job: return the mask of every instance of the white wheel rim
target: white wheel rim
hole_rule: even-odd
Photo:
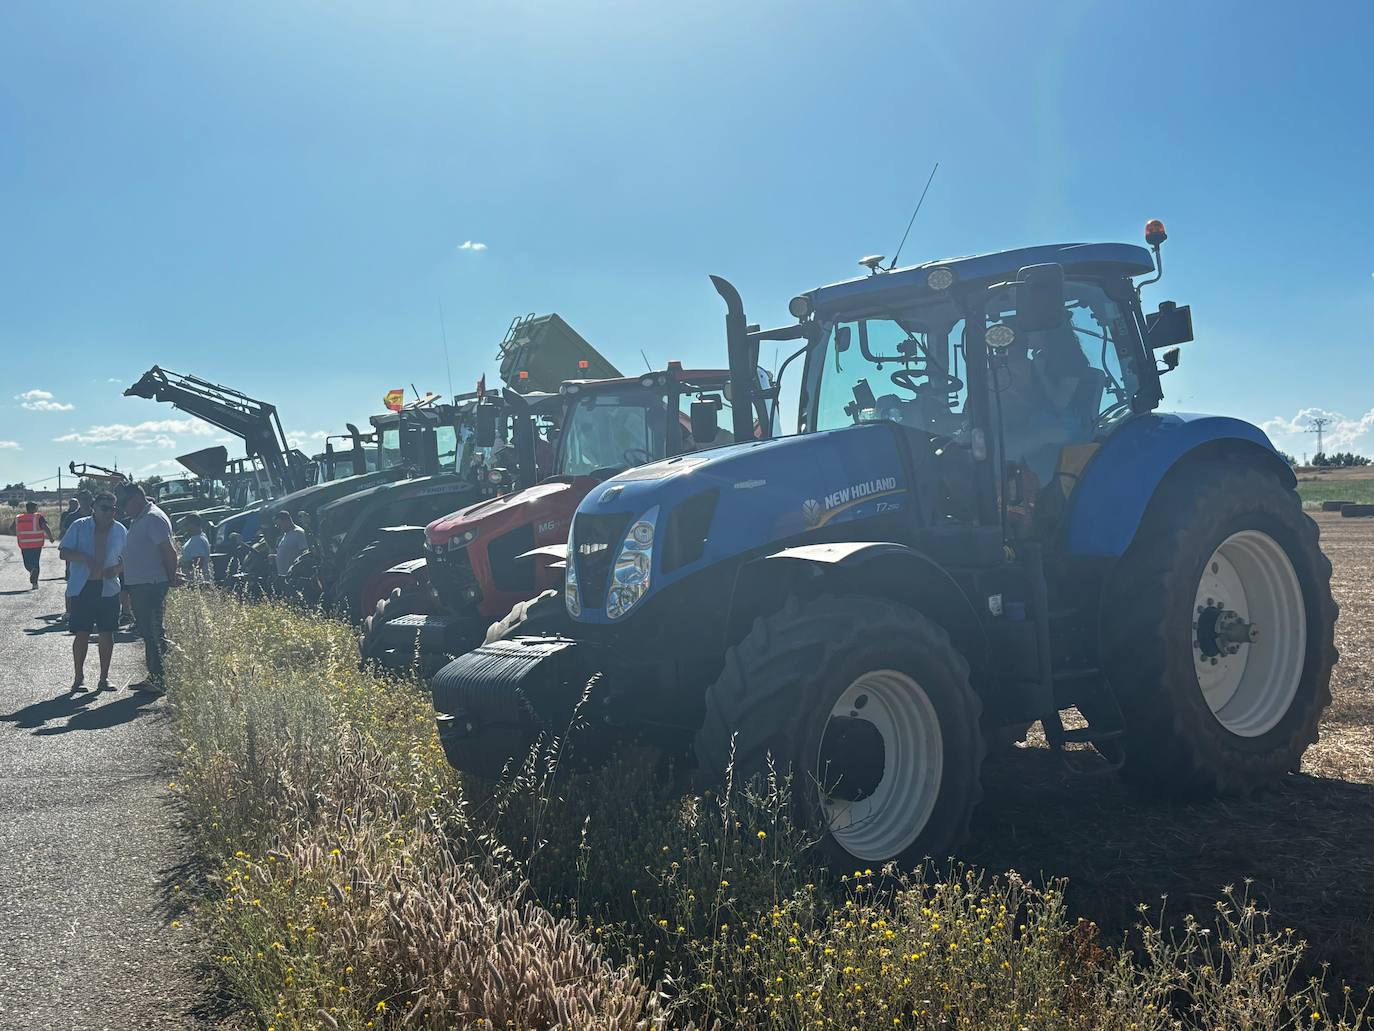
[[[1306,653],[1307,633],[1306,611],[1301,585],[1290,559],[1279,543],[1262,531],[1246,530],[1229,536],[1205,564],[1194,603],[1192,645],[1198,683],[1206,702],[1221,726],[1239,737],[1258,737],[1275,727],[1289,711],[1301,682]],[[1254,630],[1250,642],[1218,642],[1218,635],[1209,630],[1216,624],[1218,612],[1234,613]]]
[[[924,689],[908,674],[891,670],[875,670],[860,676],[839,696],[828,718],[847,717],[868,721],[883,739],[883,760],[882,776],[870,794],[855,802],[820,791],[821,806],[831,835],[840,846],[857,860],[878,863],[898,856],[914,842],[930,818],[939,795],[943,771],[943,741],[937,711]],[[817,764],[818,790],[827,785],[838,788],[835,776],[843,771],[821,769],[821,753],[818,745]]]

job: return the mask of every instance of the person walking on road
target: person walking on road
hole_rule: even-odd
[[[21,551],[23,563],[30,576],[31,589],[38,589],[39,582],[41,553],[45,543],[52,542],[55,538],[44,516],[39,512],[35,502],[26,502],[26,511],[16,518],[15,529],[18,546]]]
[[[147,674],[144,680],[131,686],[132,690],[159,693],[163,691],[163,657],[167,646],[163,624],[165,600],[168,590],[177,580],[178,557],[170,521],[165,512],[148,500],[142,486],[128,483],[123,489],[123,507],[128,518],[127,539],[124,551],[124,585],[130,596],[137,633],[144,643]]]
[[[95,496],[92,514],[72,521],[59,545],[59,556],[69,564],[70,575],[65,592],[69,600],[69,628],[74,635],[72,648],[75,671],[72,692],[82,690],[84,682],[84,665],[92,632],[97,632],[100,670],[97,692],[110,688],[108,678],[113,646],[113,636],[118,620],[122,556],[126,541],[126,531],[115,519],[116,500],[112,494],[104,493]]]

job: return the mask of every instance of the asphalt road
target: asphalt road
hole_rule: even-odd
[[[13,537],[0,537],[0,1029],[99,1029],[195,1027],[204,992],[195,970],[199,953],[188,926],[172,927],[182,852],[165,791],[168,730],[164,700],[122,689],[143,675],[142,645],[126,634],[117,636],[111,678],[116,692],[71,695],[70,637],[51,622],[63,610],[63,581],[55,547],[46,549],[40,589],[31,592]],[[93,690],[99,667],[93,640],[87,662],[86,684]]]

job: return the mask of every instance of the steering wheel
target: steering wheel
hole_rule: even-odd
[[[915,394],[926,393],[945,394],[954,393],[963,389],[964,383],[956,377],[935,370],[924,372],[904,367],[892,373],[890,379],[895,386],[908,390]],[[925,376],[927,381],[923,384],[915,383],[917,376]],[[943,379],[943,387],[939,384]]]
[[[623,458],[628,467],[632,467],[644,464],[648,464],[651,460],[651,456],[647,449],[641,448],[630,448],[625,450]]]

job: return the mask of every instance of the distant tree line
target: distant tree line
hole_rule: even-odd
[[[1311,464],[1315,467],[1339,468],[1368,466],[1371,462],[1368,457],[1349,452],[1339,452],[1329,455],[1319,452],[1313,456]]]

